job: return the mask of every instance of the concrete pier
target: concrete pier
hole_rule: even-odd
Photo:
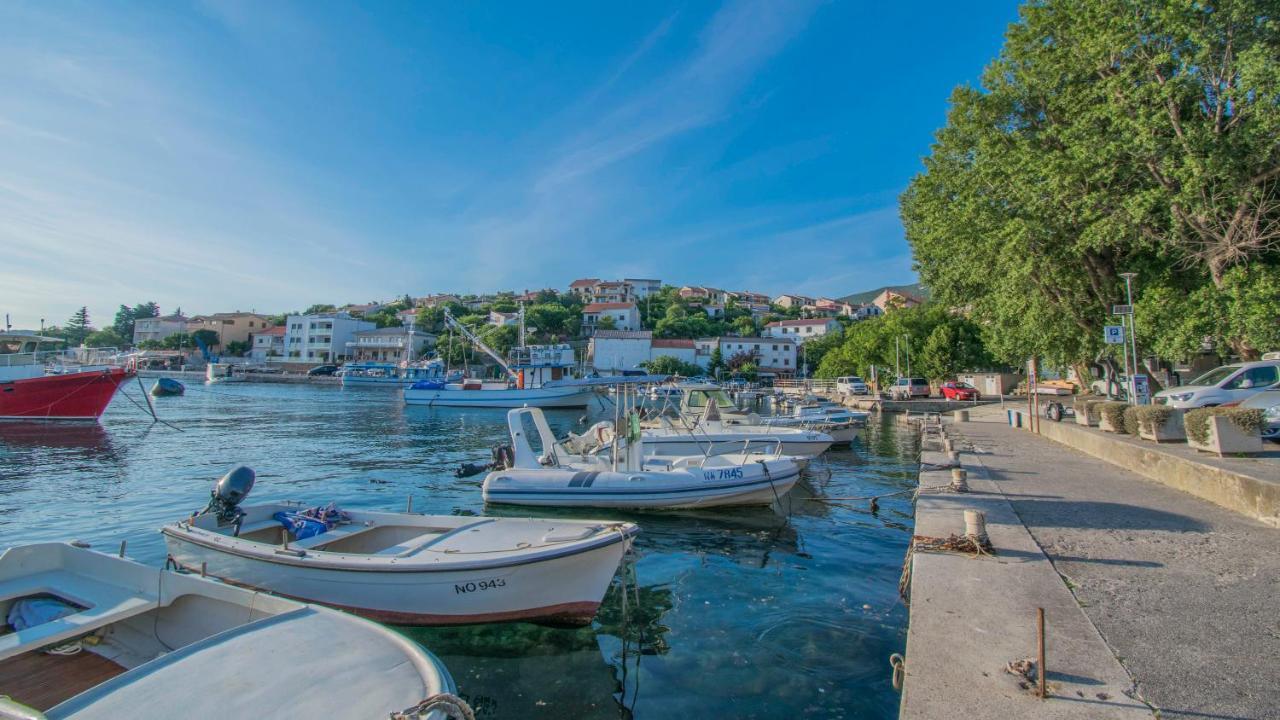
[[[901,718],[1130,717],[1253,719],[1280,717],[1280,532],[1254,519],[1007,424],[998,407],[972,410],[970,422],[946,425],[947,434],[960,449],[971,492],[966,494],[933,489],[950,483],[950,471],[930,469],[946,460],[941,452],[925,452],[916,533],[935,537],[963,531],[963,508],[983,509],[995,555],[974,558],[956,553],[916,553],[912,559],[911,611]],[[1034,611],[1038,606],[1046,608],[1049,700],[1039,700],[1003,669],[1008,661],[1035,657]]]

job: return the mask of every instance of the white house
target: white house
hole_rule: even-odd
[[[640,317],[636,304],[631,302],[619,302],[617,303],[593,303],[586,305],[583,309],[582,331],[584,335],[590,336],[594,334],[598,325],[606,318],[611,318],[613,322],[613,330],[633,331],[641,329]]]
[[[776,321],[767,324],[764,330],[764,336],[774,338],[790,338],[803,342],[824,336],[840,327],[839,322],[832,318],[813,318],[811,319],[801,319]]]
[[[348,360],[348,343],[354,342],[356,332],[376,329],[375,323],[354,318],[345,313],[325,313],[309,315],[289,315],[286,322],[285,343],[285,362],[322,364]]]
[[[588,344],[588,360],[598,372],[606,374],[619,374],[625,371],[641,370],[640,364],[651,359],[652,331],[597,330]]]
[[[812,305],[816,302],[814,298],[806,296],[791,294],[784,294],[774,298],[773,303],[781,307],[789,309],[796,308],[801,308],[807,305]]]
[[[417,312],[418,312],[416,308],[407,308],[396,313],[396,317],[400,321],[402,325],[410,325],[416,323]]]
[[[519,321],[519,312],[503,312],[490,310],[487,324],[498,326],[518,325]]]
[[[252,333],[250,357],[254,362],[262,363],[267,362],[279,362],[285,360],[285,340],[286,326],[276,326]]]
[[[868,303],[862,305],[856,306],[851,314],[854,319],[860,321],[883,315],[883,309],[874,304]]]
[[[622,282],[630,287],[632,296],[637,299],[643,299],[659,293],[661,289],[661,281],[658,279],[646,278],[624,278]]]
[[[706,363],[699,363],[695,340],[689,339],[673,339],[657,338],[652,340],[650,351],[650,359],[655,359],[662,356],[669,356],[686,363],[701,365],[705,368]],[[709,362],[709,355],[706,361]]]
[[[347,355],[353,361],[402,363],[412,362],[420,358],[424,352],[434,346],[436,337],[432,334],[417,331],[402,326],[358,331],[354,333],[354,340],[346,343]]]
[[[796,352],[798,343],[790,338],[752,337],[721,337],[719,341],[719,348],[726,363],[737,354],[750,353],[754,355],[758,370],[761,375],[781,376],[794,374],[797,370]]]
[[[137,345],[144,341],[151,340],[161,341],[172,335],[186,332],[188,319],[180,314],[172,314],[167,316],[147,318],[139,318],[135,320],[133,343]]]

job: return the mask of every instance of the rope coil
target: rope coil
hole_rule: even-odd
[[[391,712],[388,720],[411,720],[415,718],[425,718],[430,712],[441,709],[450,720],[475,720],[474,712],[467,702],[460,697],[451,693],[438,693],[425,699],[413,706],[398,712]]]

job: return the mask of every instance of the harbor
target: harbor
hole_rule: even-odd
[[[173,427],[152,423],[125,395],[117,395],[99,424],[68,426],[39,423],[0,423],[1,546],[76,539],[113,554],[124,541],[129,557],[159,568],[168,554],[158,528],[201,509],[215,480],[234,465],[248,465],[259,474],[251,502],[296,500],[310,506],[337,502],[353,510],[403,511],[412,498],[412,511],[466,516],[600,518],[639,524],[632,558],[614,580],[591,626],[555,628],[525,623],[400,629],[442,659],[468,702],[485,718],[675,717],[726,712],[747,718],[802,709],[817,717],[885,717],[897,711],[886,658],[904,648],[907,614],[897,597],[897,580],[912,527],[911,490],[915,487],[917,438],[887,419],[868,424],[848,447],[832,449],[812,464],[803,481],[777,503],[753,507],[656,513],[485,506],[478,478],[456,479],[458,465],[488,459],[490,447],[508,438],[505,410],[405,406],[395,389],[292,384],[218,383],[189,386],[185,396],[154,398],[158,415]],[[593,401],[594,410],[547,410],[556,432],[580,431],[611,413]],[[885,495],[874,514],[862,503],[834,498]],[[136,385],[124,390],[141,403]]]

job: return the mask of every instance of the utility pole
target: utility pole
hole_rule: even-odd
[[[900,337],[895,336],[895,377],[901,377],[900,356],[900,351],[899,347],[900,343]]]
[[[910,334],[905,334],[904,336],[906,340],[905,346],[906,364],[907,376],[910,377],[911,376],[910,367]]]
[[[1128,319],[1131,353],[1133,364],[1133,372],[1129,373],[1130,399],[1130,404],[1137,404],[1136,381],[1134,377],[1137,373],[1139,361],[1136,346],[1136,325],[1133,310],[1131,290],[1131,282],[1137,273],[1127,272],[1119,274],[1124,278],[1126,287],[1126,303],[1129,308]]]

